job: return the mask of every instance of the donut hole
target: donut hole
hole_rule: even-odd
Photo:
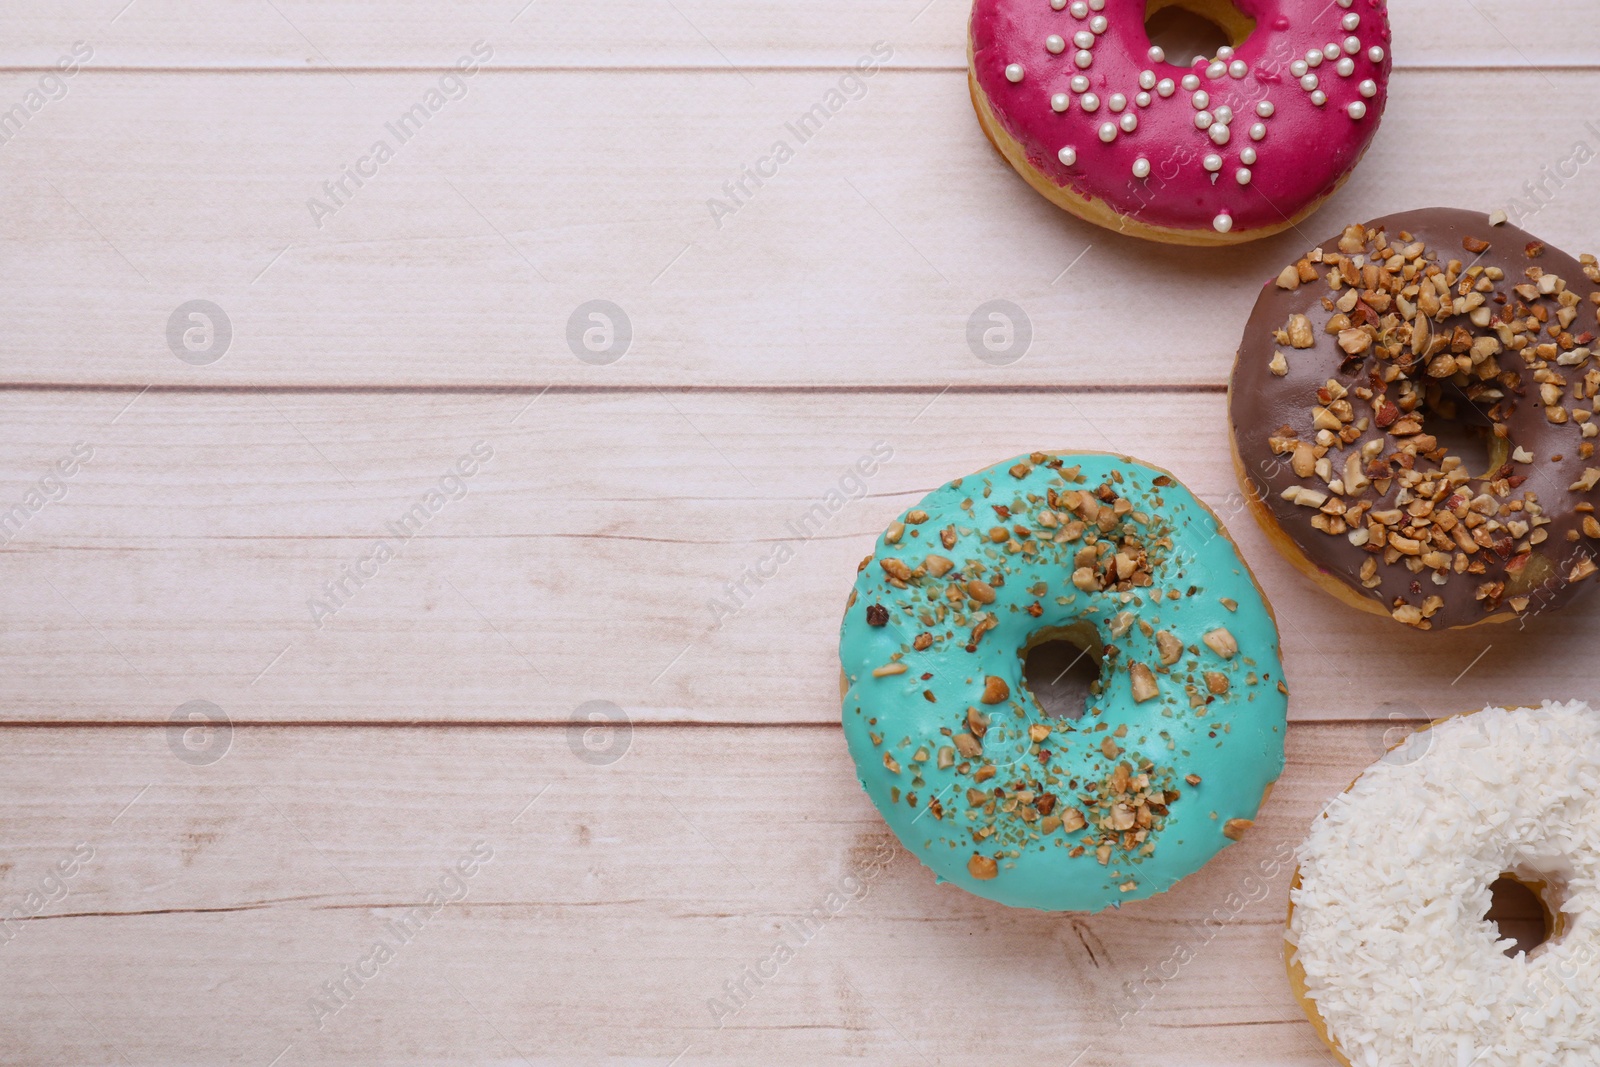
[[[1435,437],[1439,446],[1445,450],[1447,455],[1460,458],[1465,469],[1474,477],[1483,477],[1509,460],[1510,449],[1507,440],[1494,437],[1490,425],[1467,422],[1430,411],[1424,417],[1423,431]]]
[[[1151,44],[1161,47],[1173,65],[1190,66],[1191,58],[1210,60],[1222,46],[1239,47],[1255,28],[1255,22],[1236,8],[1230,0],[1146,0],[1145,27]]]
[[[1559,902],[1552,902],[1549,898],[1554,891],[1551,883],[1516,872],[1505,872],[1490,886],[1491,904],[1483,920],[1494,926],[1500,938],[1513,941],[1503,952],[1511,958],[1524,953],[1531,955],[1541,946],[1552,940],[1559,932]]]
[[[1101,691],[1101,660],[1104,646],[1095,627],[1089,623],[1083,622],[1064,627],[1053,627],[1034,633],[1023,651],[1023,682],[1047,718],[1075,720],[1082,718]]]

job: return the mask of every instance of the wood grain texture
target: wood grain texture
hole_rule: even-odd
[[[965,95],[962,0],[776,4],[742,0],[268,0],[264,3],[58,0],[0,12],[0,114],[83,40],[93,59],[0,147],[7,327],[0,358],[0,957],[0,1064],[863,1064],[1026,1063],[1310,1067],[1328,1062],[1283,982],[1280,952],[1288,853],[1322,805],[1416,721],[1481,705],[1588,694],[1596,604],[1494,634],[1419,635],[1340,607],[1291,572],[1244,516],[1228,467],[1222,386],[1254,289],[1301,249],[1349,220],[1431,203],[1500,207],[1585,142],[1593,151],[1600,29],[1586,1],[1398,0],[1391,108],[1369,159],[1304,233],[1224,254],[1149,247],[1070,220],[1030,192],[984,143]],[[1253,833],[1173,894],[1103,917],[1055,917],[1007,910],[942,886],[900,851],[859,789],[836,727],[836,621],[856,564],[883,525],[934,485],[1010,454],[1051,446],[1124,450],[1173,469],[1227,519],[1279,611],[1293,696],[1288,769]],[[1597,230],[1596,179],[1587,166],[1564,178],[1529,226],[1575,251]],[[969,316],[995,298],[1022,306],[1034,335],[1025,356],[997,366],[968,347]],[[569,318],[596,298],[624,308],[632,344],[609,366],[582,361],[568,346]],[[894,47],[887,69],[803,144],[786,128],[880,40]],[[215,363],[184,363],[170,348],[173,310],[198,298],[223,307],[233,336]],[[493,59],[403,144],[388,128],[480,39]],[[404,543],[390,531],[482,441],[494,455]],[[719,224],[708,203],[784,138],[796,154]],[[387,537],[399,550],[318,625],[309,603]],[[322,189],[382,138],[395,156],[338,204]],[[454,903],[417,913],[479,841],[494,851]],[[398,921],[420,925],[372,978],[346,979]],[[200,699],[231,720],[209,731],[169,718]],[[610,701],[626,719],[602,729],[571,718],[588,701]],[[845,478],[879,440],[895,454],[862,484]],[[63,483],[41,481],[81,445],[92,454]],[[755,979],[783,938],[799,950],[772,976]],[[61,499],[16,515],[30,491]]]
[[[103,65],[190,69],[257,67],[291,70],[440,67],[454,59],[453,49],[479,38],[493,41],[500,61],[509,65],[583,68],[845,66],[875,39],[894,42],[905,63],[954,69],[964,64],[963,36],[970,5],[962,0],[901,0],[871,4],[832,0],[806,5],[786,5],[756,0],[616,0],[601,5],[574,0],[470,0],[443,6],[418,0],[274,0],[269,4],[178,4],[147,0],[64,0],[7,14],[0,62],[7,66],[46,66],[74,39],[92,40]],[[1592,65],[1600,48],[1600,31],[1585,0],[1533,0],[1519,4],[1476,2],[1465,6],[1444,0],[1399,0],[1391,5],[1397,63],[1409,67],[1550,67]]]
[[[1112,1067],[1130,1062],[1315,1067],[1326,1060],[1283,979],[1280,945],[1292,850],[1319,809],[1382,750],[1379,726],[1294,726],[1289,769],[1252,833],[1170,894],[1101,916],[1056,916],[1004,908],[935,883],[928,872],[892,843],[858,785],[835,728],[638,728],[620,762],[598,767],[574,758],[564,729],[237,729],[220,761],[197,767],[175,759],[162,728],[5,730],[8,758],[0,769],[0,817],[9,847],[0,874],[0,903],[8,911],[43,893],[38,916],[0,924],[9,993],[0,1004],[4,1063],[256,1063],[525,1064],[679,1063],[1073,1063]],[[479,840],[494,854],[365,984],[323,1018],[310,1002],[364,958]],[[712,1009],[749,967],[765,969],[781,938],[797,950],[730,1015]],[[94,853],[70,878],[46,884],[50,872],[81,843]],[[796,932],[814,908],[824,913],[807,941]]]
[[[1302,230],[1238,250],[1177,249],[1126,239],[1075,220],[1038,197],[994,154],[979,130],[959,71],[881,71],[804,145],[785,127],[838,83],[837,73],[692,71],[624,72],[591,78],[576,92],[572,73],[481,73],[337,208],[315,221],[307,203],[365,153],[438,79],[423,72],[360,75],[83,73],[0,150],[0,169],[16,192],[0,251],[12,288],[0,383],[315,385],[844,385],[1223,384],[1256,290],[1288,261],[1350,220],[1436,203],[1501,208],[1582,141],[1600,149],[1600,119],[1573,105],[1600,90],[1600,73],[1511,70],[1480,78],[1442,71],[1397,74],[1385,126],[1355,177]],[[1528,225],[1551,242],[1580,252],[1600,221],[1594,168],[1579,167]],[[232,321],[232,344],[216,363],[192,367],[169,350],[169,319],[182,302],[214,300]],[[631,322],[631,347],[607,367],[582,362],[568,346],[568,324],[581,304],[600,298],[619,304]],[[968,345],[969,318],[997,297],[1020,305],[1031,323],[1031,347],[1009,366],[983,362]],[[784,138],[795,154],[733,214],[714,219],[708,203]],[[13,75],[0,90],[21,93],[29,78]]]
[[[585,700],[610,699],[640,721],[835,722],[837,625],[857,565],[886,523],[944,480],[1041,447],[1121,451],[1175,471],[1226,520],[1278,611],[1296,719],[1428,717],[1492,703],[1589,696],[1588,650],[1599,601],[1527,625],[1425,635],[1343,606],[1309,584],[1272,550],[1241,505],[1229,459],[1223,395],[923,392],[839,395],[675,392],[474,395],[95,392],[0,394],[0,433],[18,476],[0,484],[4,512],[80,440],[94,457],[2,550],[0,706],[6,719],[161,721],[187,700],[211,699],[240,721],[562,721]],[[495,456],[408,541],[392,530],[481,441]],[[853,467],[879,442],[894,455],[866,480]],[[337,598],[325,591],[347,568],[371,574]],[[390,542],[396,558],[377,559],[378,540]]]

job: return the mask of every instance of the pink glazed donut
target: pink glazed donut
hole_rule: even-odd
[[[980,123],[999,152],[1045,197],[1088,222],[1166,244],[1213,245],[1239,243],[1275,234],[1303,220],[1340,186],[1366,150],[1378,126],[1387,95],[1390,33],[1385,0],[1149,0],[1148,11],[1177,6],[1219,25],[1233,43],[1186,67],[1170,63],[1146,32],[1147,0],[974,0],[969,39],[970,87]]]

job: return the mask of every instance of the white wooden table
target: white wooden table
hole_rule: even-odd
[[[1488,703],[1592,695],[1595,605],[1490,634],[1418,635],[1341,607],[1293,574],[1239,510],[1225,442],[1225,375],[1256,286],[1299,250],[1352,220],[1431,203],[1539,207],[1526,226],[1574,252],[1597,247],[1600,168],[1569,161],[1600,150],[1600,23],[1589,0],[1396,0],[1394,97],[1370,158],[1304,233],[1225,253],[1140,245],[1068,219],[1029,191],[984,143],[965,98],[962,0],[531,0],[18,0],[0,18],[5,325],[0,372],[0,717],[0,1063],[88,1064],[1320,1064],[1328,1061],[1287,991],[1279,954],[1289,852],[1318,808],[1411,722]],[[855,564],[890,517],[946,478],[1041,446],[1116,449],[1173,469],[1225,516],[1279,611],[1293,695],[1290,767],[1252,836],[1165,898],[1089,919],[1009,911],[942,886],[898,850],[857,786],[837,728],[835,627]],[[1032,341],[1021,358],[979,360],[966,339],[973,310],[997,298],[1024,309]],[[870,79],[844,83],[828,121],[802,145],[785,126],[828,96],[874,47],[892,55]],[[862,484],[841,480],[880,441],[893,457]],[[804,539],[793,526],[842,483],[845,493]],[[610,705],[624,719],[588,730],[573,715]],[[746,165],[773,175],[729,198]],[[1134,342],[1136,320],[1161,324],[1153,343]],[[1535,206],[1523,187],[1557,173]]]

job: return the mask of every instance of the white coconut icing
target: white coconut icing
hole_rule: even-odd
[[[1600,716],[1584,702],[1546,703],[1539,710],[1486,709],[1418,732],[1367,771],[1317,819],[1299,853],[1300,881],[1287,934],[1314,1002],[1335,1042],[1355,1067],[1511,1067],[1593,1067],[1600,1059]],[[1486,919],[1492,885],[1503,873],[1551,886],[1544,898],[1562,912],[1562,933],[1531,952],[1506,956],[1508,943]]]

